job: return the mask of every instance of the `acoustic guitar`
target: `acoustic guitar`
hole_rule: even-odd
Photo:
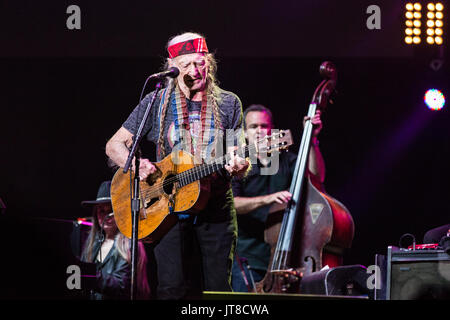
[[[185,213],[196,214],[205,207],[209,199],[209,191],[208,179],[203,179],[223,168],[231,160],[231,153],[199,165],[194,164],[194,157],[186,151],[176,150],[159,162],[155,162],[156,171],[145,180],[140,182],[140,205],[138,229],[138,239],[147,242],[153,242],[159,240],[178,220],[177,214]],[[124,174],[121,168],[113,176],[111,187],[111,199],[116,223],[120,232],[128,238],[132,237],[132,217],[130,187],[130,174]],[[293,143],[290,130],[281,130],[257,141],[253,144],[240,147],[233,151],[234,155],[238,155],[244,158],[261,153],[269,154],[275,151],[285,150]],[[131,178],[134,179],[134,172],[131,172]]]

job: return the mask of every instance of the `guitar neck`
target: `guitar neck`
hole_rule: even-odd
[[[199,165],[180,173],[176,175],[179,187],[182,187],[196,181],[208,176],[218,171],[224,167],[231,159],[231,154],[226,154],[226,155],[215,159],[214,158],[212,162]],[[249,153],[254,151],[255,146],[245,146],[233,151],[234,155],[238,155],[243,158],[248,157]]]
[[[243,146],[221,157],[214,159],[207,163],[199,165],[176,175],[176,179],[180,188],[205,177],[223,168],[232,158],[232,156],[238,156],[242,158],[246,158],[259,152],[268,153],[287,149],[292,143],[292,136],[289,130],[282,130],[278,132],[278,129],[277,132],[256,141],[252,144]]]

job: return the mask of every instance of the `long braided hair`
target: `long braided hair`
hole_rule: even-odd
[[[221,120],[221,111],[219,107],[220,99],[220,89],[218,85],[218,81],[216,76],[217,70],[217,62],[213,53],[207,53],[206,56],[207,65],[208,69],[206,85],[206,93],[209,99],[211,99],[212,105],[212,111],[214,119],[214,125],[215,129],[214,138],[214,146],[216,146],[222,127]],[[167,108],[170,102],[170,97],[177,84],[177,79],[168,79],[166,83],[167,92],[166,92],[161,111],[160,128],[159,132],[158,145],[159,153],[161,158],[165,156],[164,135],[164,123],[167,111]],[[168,41],[166,50],[172,44],[197,38],[205,38],[201,35],[196,33],[187,32],[173,37]],[[164,70],[168,69],[171,60],[168,58],[165,63]]]

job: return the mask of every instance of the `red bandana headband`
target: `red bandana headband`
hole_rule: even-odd
[[[197,39],[193,39],[182,42],[177,43],[172,45],[168,47],[169,56],[170,58],[174,58],[180,55],[194,53],[208,53],[208,49],[204,38],[195,38]]]

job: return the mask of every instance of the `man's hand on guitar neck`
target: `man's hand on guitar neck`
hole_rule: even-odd
[[[234,152],[230,152],[231,160],[224,166],[231,176],[243,176],[249,167],[249,162],[245,159],[242,158],[237,155],[234,154]]]

